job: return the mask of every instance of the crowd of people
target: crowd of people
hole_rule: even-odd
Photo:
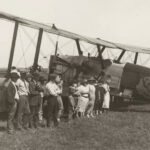
[[[88,79],[78,80],[74,80],[69,87],[68,97],[62,98],[63,90],[63,81],[60,75],[52,74],[49,75],[48,79],[40,75],[36,72],[32,74],[25,72],[20,72],[15,68],[13,68],[10,74],[10,81],[7,87],[7,98],[8,114],[7,127],[8,133],[13,134],[15,130],[23,130],[38,129],[43,120],[46,120],[45,127],[52,127],[53,123],[57,127],[61,121],[64,113],[64,101],[68,101],[68,111],[67,120],[69,121],[73,119],[78,118],[86,117],[88,118],[93,117],[109,110],[110,100],[110,90],[109,85],[111,81],[111,76],[103,74],[97,81],[93,76]]]

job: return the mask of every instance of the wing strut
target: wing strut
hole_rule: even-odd
[[[76,42],[77,47],[79,55],[83,55],[83,53],[80,46],[79,40],[75,40]]]
[[[43,32],[43,29],[40,29],[39,32],[37,44],[36,49],[34,61],[33,67],[35,70],[38,65],[38,61],[39,55],[41,44]]]
[[[104,45],[101,50],[101,55],[103,53],[106,47]]]
[[[19,24],[17,21],[15,21],[15,25],[14,30],[12,42],[10,54],[8,66],[7,74],[9,74],[11,70],[13,59],[14,53],[16,42],[18,30]]]
[[[97,45],[98,53],[99,55],[98,56],[101,62],[102,68],[103,69],[104,69],[104,65],[102,55],[102,51],[104,47],[101,49],[100,50],[100,45]]]
[[[138,54],[138,52],[136,52],[135,55],[134,64],[137,64]]]
[[[117,60],[118,64],[125,53],[127,51],[123,50],[119,56]]]
[[[56,42],[55,51],[55,57],[57,55],[58,49],[58,41]]]

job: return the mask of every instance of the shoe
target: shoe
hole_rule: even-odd
[[[57,118],[57,121],[60,122],[60,118]]]
[[[69,121],[66,123],[71,124],[73,123],[73,120],[67,120]]]
[[[47,124],[46,127],[48,128],[52,128],[52,124]]]
[[[37,130],[41,128],[39,126],[35,126],[36,131]]]
[[[14,134],[14,131],[13,130],[8,130],[8,134],[12,134],[10,135]]]
[[[32,133],[35,133],[36,131],[37,130],[33,128],[31,129],[30,127],[29,131]]]
[[[39,124],[37,123],[35,123],[34,126],[35,129],[39,129]]]
[[[90,117],[94,118],[95,117],[92,113],[90,116]]]
[[[32,130],[32,129],[28,127],[24,127],[23,129],[28,131],[31,130]]]
[[[79,116],[77,115],[74,117],[79,118]]]
[[[90,118],[90,115],[88,114],[85,116],[88,118]]]
[[[99,114],[97,110],[96,113],[97,116]]]
[[[99,113],[101,116],[102,112],[102,111],[100,111]]]
[[[24,129],[21,127],[16,128],[17,131],[22,131]]]

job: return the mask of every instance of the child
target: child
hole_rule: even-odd
[[[54,123],[55,124],[53,125],[58,126],[59,122],[58,117],[59,110],[58,101],[57,97],[60,95],[61,91],[59,90],[58,89],[58,85],[56,84],[57,80],[57,78],[58,78],[56,74],[50,74],[50,80],[46,85],[47,93],[48,97],[47,102],[47,127],[51,127],[53,121]]]

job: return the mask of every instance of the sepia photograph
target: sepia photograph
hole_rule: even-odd
[[[150,0],[46,0],[0,0],[0,150],[150,150],[150,50]]]

